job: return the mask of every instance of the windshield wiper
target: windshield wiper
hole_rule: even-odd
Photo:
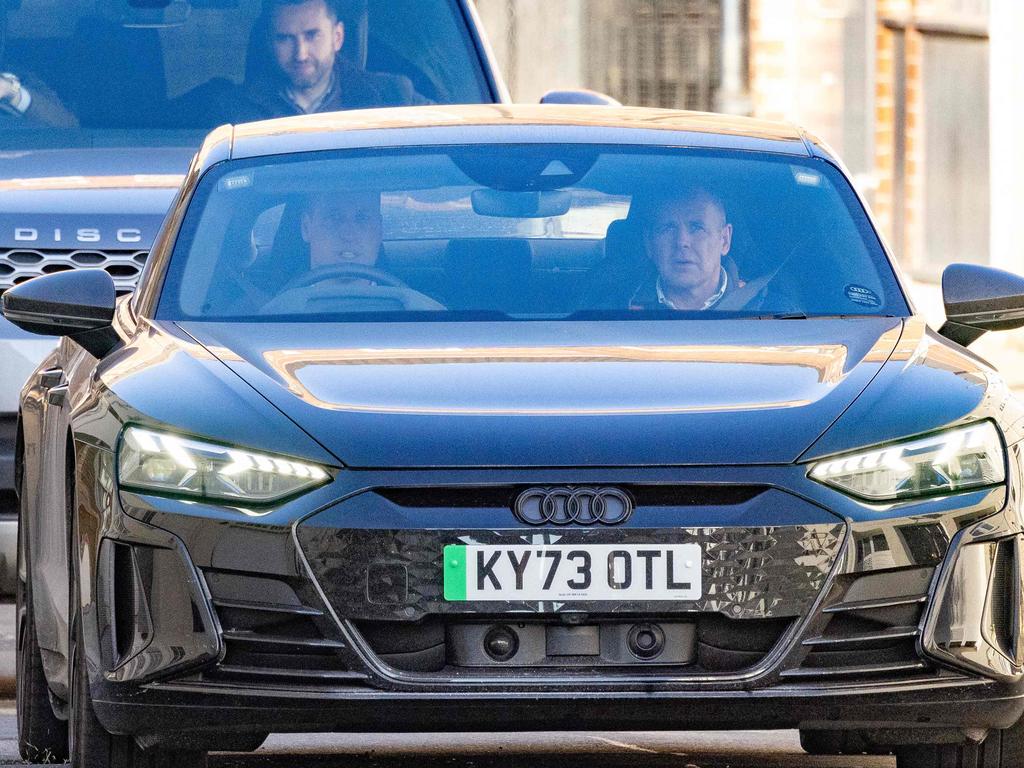
[[[889,318],[896,317],[896,315],[886,314],[871,315],[859,314],[810,314],[800,311],[793,311],[749,316],[746,319],[765,320],[788,320],[793,319],[797,320],[816,319],[858,319],[871,317],[872,318]]]

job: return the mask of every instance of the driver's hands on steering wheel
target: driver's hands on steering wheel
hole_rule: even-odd
[[[261,314],[303,311],[313,302],[345,301],[384,302],[399,303],[405,311],[434,310],[444,310],[444,306],[430,297],[413,289],[396,277],[384,271],[365,264],[351,263],[317,268],[297,276],[291,280],[260,310]]]

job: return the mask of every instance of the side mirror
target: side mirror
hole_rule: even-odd
[[[940,334],[964,346],[969,345],[987,331],[1008,330],[1024,326],[1024,277],[1005,271],[983,266],[967,264],[951,264],[945,268],[942,277],[942,290],[947,320],[939,331]]]
[[[552,90],[543,95],[539,103],[546,104],[592,105],[605,106],[622,106],[619,101],[605,94],[593,90],[579,89],[577,90]]]
[[[96,357],[103,357],[121,341],[112,326],[115,309],[116,293],[111,276],[101,269],[76,269],[38,277],[20,284],[6,291],[0,299],[2,313],[10,322],[27,331],[43,335],[68,336]]]

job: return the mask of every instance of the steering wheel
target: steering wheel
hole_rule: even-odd
[[[283,286],[281,293],[308,287],[331,280],[350,280],[363,279],[368,280],[380,286],[384,286],[411,290],[407,284],[387,272],[367,265],[351,263],[318,268],[297,276]]]
[[[262,314],[268,314],[306,311],[313,302],[352,302],[400,304],[404,310],[412,311],[425,310],[444,310],[444,306],[428,296],[412,288],[396,277],[382,270],[367,265],[352,263],[319,268],[297,276],[286,283],[279,293],[260,310]],[[341,281],[333,291],[322,284]],[[367,285],[355,281],[369,281],[374,285]]]

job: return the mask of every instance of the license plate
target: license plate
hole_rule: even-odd
[[[585,601],[696,600],[701,597],[701,572],[702,552],[698,544],[644,545],[591,544],[586,545],[547,544],[543,545],[449,545],[444,548],[444,598],[449,601]]]

